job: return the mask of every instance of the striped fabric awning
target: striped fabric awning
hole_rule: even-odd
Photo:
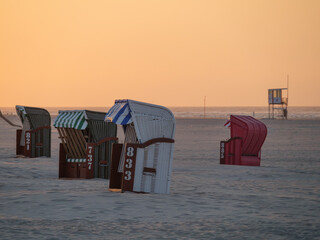
[[[129,124],[133,121],[132,119],[131,112],[128,100],[117,100],[115,103],[115,104],[107,113],[105,117],[105,121],[110,121],[116,124],[125,125]]]
[[[57,127],[68,128],[73,128],[79,130],[85,130],[88,124],[86,120],[85,111],[59,111],[59,115],[58,116],[55,120],[54,123],[54,127],[59,128]]]
[[[67,161],[69,163],[85,163],[86,161],[85,157],[84,159],[78,159],[68,158]]]

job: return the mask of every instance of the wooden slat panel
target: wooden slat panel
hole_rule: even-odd
[[[86,156],[85,148],[83,148],[82,144],[76,133],[76,130],[75,129],[71,129],[69,130],[75,142],[75,144],[78,150],[81,155],[82,158],[85,158]]]
[[[66,144],[63,146],[67,147],[65,149],[68,157],[72,157],[72,154],[70,146],[69,147],[67,136],[64,130],[64,128],[59,128],[60,134],[61,132],[61,138],[64,140],[62,141]]]
[[[75,154],[71,145],[71,140],[68,134],[69,133],[67,133],[65,128],[61,128],[61,129],[64,134],[67,147],[68,145],[69,153],[71,155],[68,155],[72,158],[75,158]]]
[[[70,157],[72,158],[76,158],[77,156],[76,152],[74,148],[72,139],[66,128],[62,128],[60,129],[64,132],[66,139],[66,143],[70,151]]]
[[[60,130],[62,129],[58,127],[58,129],[57,127],[58,133],[59,135],[65,150],[68,156],[71,156],[68,146],[67,147],[65,136],[62,130]]]
[[[73,129],[67,128],[66,131],[67,132],[69,137],[70,137],[71,141],[70,142],[70,146],[71,144],[74,151],[75,155],[76,158],[80,158],[81,157],[81,153],[77,145],[76,140],[73,135],[72,132]]]
[[[85,149],[86,149],[86,141],[81,130],[75,130],[75,134],[76,133],[78,137],[80,142],[81,142],[81,146]]]

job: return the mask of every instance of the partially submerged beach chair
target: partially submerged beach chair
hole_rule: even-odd
[[[117,126],[113,123],[103,121],[106,113],[84,110],[76,111],[59,111],[59,115],[55,120],[54,125],[57,129],[61,140],[59,154],[59,178],[83,178],[87,179],[92,178],[103,178],[108,179],[110,174],[111,149],[113,143],[117,142],[116,134],[117,132]]]
[[[175,118],[171,111],[165,107],[136,101],[130,100],[116,100],[114,105],[107,113],[105,120],[110,121],[123,126],[125,137],[123,144],[113,144],[110,182],[109,187],[110,191],[128,191],[148,193],[169,193],[170,187],[173,155],[175,126]]]
[[[22,106],[16,105],[16,111],[23,125],[22,129],[18,129],[16,133],[16,155],[23,155],[31,158],[44,156],[49,157],[51,156],[51,120],[49,112],[46,110],[41,108]]]
[[[229,121],[224,125],[229,125],[231,132],[231,137],[229,140],[220,142],[220,164],[240,165],[255,166],[260,166],[261,158],[261,148],[265,140],[267,133],[267,128],[264,123],[250,116],[241,116],[231,115]]]

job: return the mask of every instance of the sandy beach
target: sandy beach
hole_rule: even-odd
[[[0,239],[186,239],[320,239],[320,120],[263,120],[268,128],[268,135],[262,150],[261,167],[231,166],[219,165],[219,142],[228,138],[229,130],[223,126],[225,119],[177,119],[171,190],[170,195],[158,194],[114,193],[108,191],[108,180],[97,179],[85,180],[58,180],[58,147],[59,141],[57,131],[52,128],[52,158],[16,158],[15,153],[15,129],[0,119]],[[20,123],[15,116],[10,116],[11,120]]]
[[[55,240],[138,239],[289,240],[320,240],[320,0],[258,0],[204,1],[188,0],[152,1],[148,0],[88,1],[0,0],[0,115],[9,118],[9,124],[0,117],[0,240]],[[231,145],[225,144],[225,162],[235,162],[254,166],[225,165],[220,163],[220,142],[230,138],[230,129],[224,126],[231,115],[243,115],[255,118],[265,123],[268,133],[261,152],[261,167],[257,156],[266,133],[264,125],[248,117],[248,137],[240,139],[234,135],[233,153],[229,151]],[[111,188],[119,189],[118,172],[123,172],[122,189],[152,193],[110,192],[108,177],[112,171]],[[114,145],[112,170],[107,159],[112,154],[111,142],[117,142],[116,138],[131,144],[120,153],[120,145]],[[42,157],[30,158],[16,154],[16,124],[24,126],[18,133],[18,153]],[[102,178],[66,180],[70,176],[98,176]],[[59,150],[60,140],[66,154],[62,154],[59,180]],[[242,151],[244,157],[240,160],[240,146]],[[60,115],[54,127],[52,123]]]

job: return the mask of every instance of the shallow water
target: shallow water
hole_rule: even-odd
[[[320,120],[292,120],[288,121],[264,120],[268,128],[268,136],[263,146],[261,167],[231,166],[219,165],[219,142],[229,137],[229,130],[223,126],[225,120],[213,119],[177,119],[177,126],[171,190],[170,195],[122,193],[124,194],[107,192],[108,181],[99,179],[85,180],[58,180],[58,135],[54,128],[52,134],[52,157],[31,159],[25,158],[15,158],[15,129],[0,120],[0,239],[160,239],[166,238],[173,239],[320,239]]]

